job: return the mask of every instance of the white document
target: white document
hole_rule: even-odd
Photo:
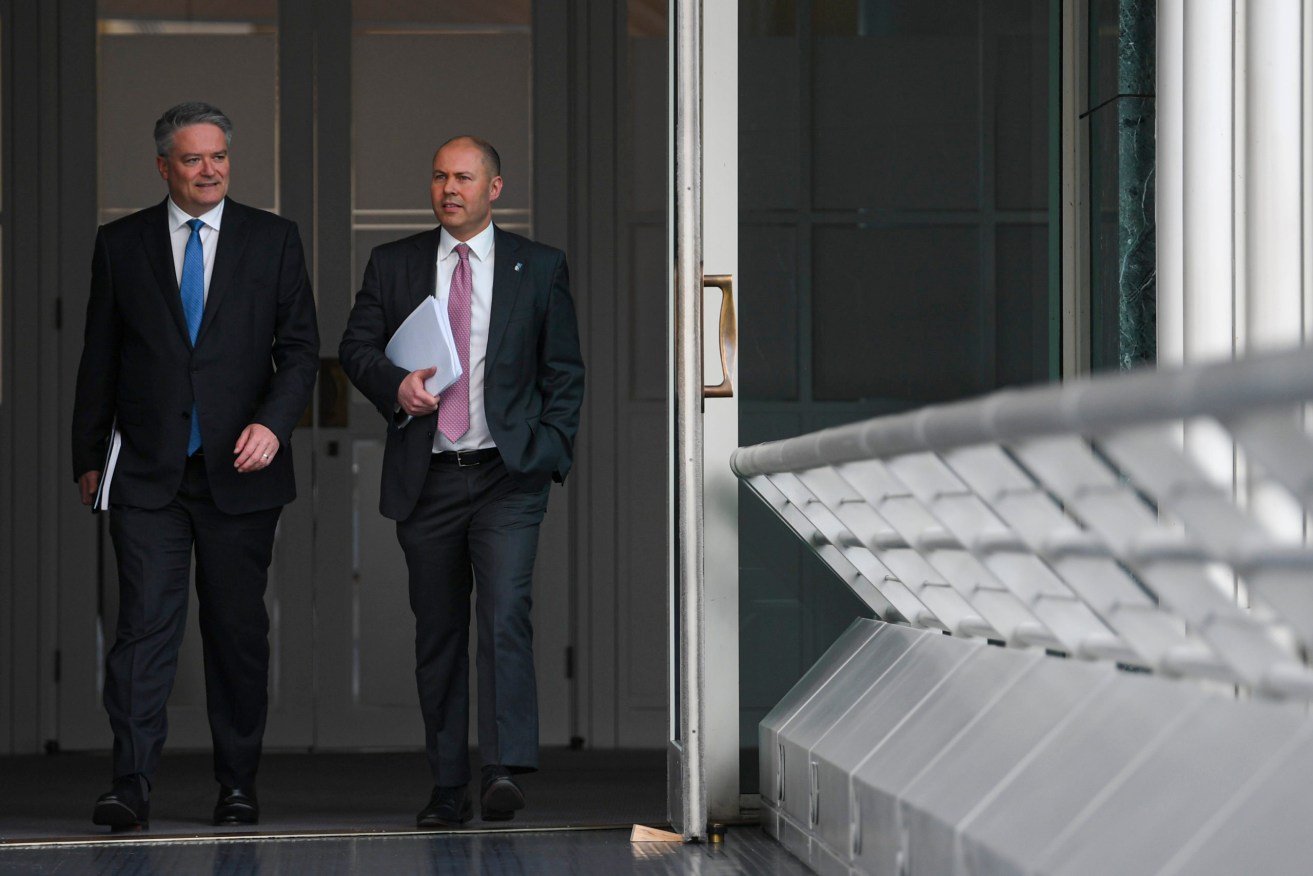
[[[109,509],[110,488],[121,446],[121,436],[115,424],[111,429],[105,463],[92,505],[92,511],[97,512]]]
[[[438,395],[462,376],[463,370],[456,348],[447,313],[435,297],[428,295],[398,328],[388,343],[385,352],[390,361],[410,372],[437,366],[437,372],[425,382],[425,388],[431,395]]]

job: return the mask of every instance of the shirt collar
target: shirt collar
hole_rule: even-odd
[[[221,219],[226,202],[226,198],[222,200],[211,210],[199,217],[192,217],[175,204],[171,196],[167,199],[170,229],[175,231],[182,227],[192,218],[199,218],[206,225],[216,230],[220,229]]]
[[[481,262],[486,262],[492,250],[494,242],[494,224],[490,222],[488,226],[468,241],[465,241],[469,246],[473,254]],[[459,242],[444,228],[440,228],[438,259],[440,261],[448,256]]]

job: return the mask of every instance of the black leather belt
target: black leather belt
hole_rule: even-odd
[[[476,466],[499,458],[499,453],[496,447],[483,449],[448,451],[433,453],[431,457],[432,464],[455,465],[463,467]]]

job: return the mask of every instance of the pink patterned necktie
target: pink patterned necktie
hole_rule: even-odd
[[[469,413],[470,342],[472,295],[472,278],[469,257],[470,246],[461,242],[455,247],[459,260],[452,274],[447,309],[452,332],[462,369],[462,376],[441,394],[438,415],[438,424],[440,432],[453,443],[468,431],[470,418]]]

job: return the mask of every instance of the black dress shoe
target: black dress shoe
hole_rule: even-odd
[[[428,805],[417,814],[417,827],[424,828],[460,827],[472,818],[472,804],[466,793],[466,786],[434,786]]]
[[[221,785],[218,799],[213,814],[213,824],[218,825],[253,825],[259,822],[259,805],[254,788],[242,789]]]
[[[482,776],[481,817],[486,821],[504,821],[513,819],[515,811],[525,807],[525,799],[522,791],[512,778],[509,771],[501,765],[488,765],[483,767]]]
[[[137,775],[115,779],[112,789],[99,797],[94,808],[92,820],[94,824],[109,826],[116,831],[143,830],[149,827],[149,802],[144,791],[145,783]]]

